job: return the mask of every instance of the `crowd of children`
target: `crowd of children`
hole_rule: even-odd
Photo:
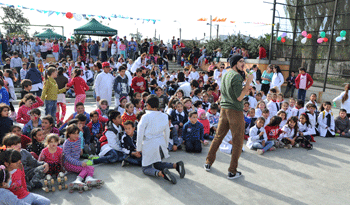
[[[34,189],[43,187],[52,190],[44,180],[48,175],[55,178],[66,172],[78,173],[77,179],[69,185],[70,191],[76,189],[80,191],[102,186],[103,180],[93,178],[95,164],[121,162],[123,168],[130,164],[142,167],[143,174],[164,178],[175,185],[177,179],[168,169],[176,169],[182,179],[186,175],[183,161],[175,163],[162,162],[163,158],[169,157],[169,151],[175,152],[182,149],[191,153],[198,153],[214,138],[220,117],[220,79],[225,73],[225,65],[220,63],[218,68],[212,73],[197,72],[197,66],[192,66],[189,70],[169,73],[165,66],[160,67],[154,57],[145,53],[139,57],[136,70],[132,69],[136,63],[121,61],[117,69],[107,62],[95,62],[91,59],[87,62],[75,61],[67,59],[40,69],[40,61],[27,65],[30,69],[21,83],[23,89],[21,101],[17,113],[9,100],[12,95],[11,85],[12,76],[10,71],[6,70],[0,81],[1,102],[0,107],[0,143],[8,148],[0,156],[0,170],[1,192],[10,200],[25,204],[35,201],[39,204],[50,204],[48,198],[28,192]],[[258,155],[284,147],[289,149],[295,147],[313,148],[314,136],[330,137],[339,136],[349,137],[350,123],[345,109],[341,109],[338,117],[334,119],[330,102],[325,102],[317,109],[317,94],[312,94],[309,102],[304,103],[305,91],[310,87],[309,78],[304,69],[300,69],[301,76],[292,76],[287,84],[302,89],[299,100],[292,98],[286,101],[278,86],[271,88],[265,93],[253,87],[248,96],[244,97],[245,131],[248,148],[257,150]],[[97,104],[96,109],[89,113],[85,111],[85,93],[94,80],[93,88]],[[69,91],[73,91],[75,95],[74,112],[64,122],[66,111],[65,98]],[[232,135],[228,133],[220,147],[221,151],[229,154],[232,150]],[[87,71],[90,64],[94,67],[95,75],[88,83]],[[349,98],[347,92],[341,96],[344,104]],[[45,115],[41,116],[40,106],[45,106]],[[111,109],[113,93],[116,107]],[[10,192],[1,189],[6,187]]]

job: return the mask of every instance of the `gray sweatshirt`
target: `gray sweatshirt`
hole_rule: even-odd
[[[31,153],[24,149],[22,149],[21,152],[21,161],[23,165],[24,171],[26,176],[26,180],[30,180],[34,175],[34,172],[35,168],[44,164],[44,162],[40,162],[35,159],[31,154]]]
[[[342,119],[339,115],[335,120],[335,131],[337,132],[338,130],[342,132],[346,132],[345,133],[349,132],[350,126],[350,122],[348,117],[345,117],[345,119]]]
[[[8,189],[0,188],[0,205],[30,205],[22,200],[19,200],[16,195],[15,195],[10,191]]]

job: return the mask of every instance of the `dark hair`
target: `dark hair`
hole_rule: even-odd
[[[95,110],[94,112],[93,110],[90,114],[91,119],[94,115],[97,115],[99,118],[99,113]]]
[[[19,108],[20,107],[25,104],[26,101],[31,100],[34,102],[36,101],[36,100],[33,94],[31,93],[29,93],[25,95],[19,104]]]
[[[58,74],[59,76],[63,75],[64,72],[64,68],[62,67],[58,67]]]
[[[298,100],[296,104],[300,106],[300,107],[304,107],[304,101],[302,100]]]
[[[347,113],[347,110],[343,109],[341,109],[340,108],[339,113],[343,112]]]
[[[53,75],[51,74],[57,71],[55,67],[49,67],[45,74],[45,79],[47,80],[49,76]]]
[[[0,168],[0,183],[5,182],[5,183],[9,181],[10,175],[7,169],[5,167],[4,169]],[[2,189],[3,187],[0,186]]]
[[[4,86],[4,82],[1,78],[0,81],[0,86]]]
[[[300,70],[298,71],[302,71],[306,72],[306,69],[302,67],[298,69]]]
[[[131,125],[134,129],[135,126],[134,122],[133,122],[129,120],[125,122],[124,123],[124,127],[127,125]]]
[[[76,109],[78,106],[83,106],[85,105],[81,102],[79,102],[75,105]]]
[[[128,102],[127,104],[126,102],[125,108],[128,108],[132,105],[134,104],[132,102]]]
[[[11,145],[16,145],[20,143],[21,143],[21,139],[20,136],[17,135],[12,133],[8,133],[3,139],[2,144],[6,146],[7,148],[13,146]]]
[[[7,149],[7,150],[1,153],[0,156],[0,165],[4,165],[5,163],[5,162],[10,164],[12,163],[16,163],[21,160],[21,153],[13,149]]]
[[[79,134],[80,130],[79,127],[77,125],[73,124],[71,124],[71,126],[70,124],[66,130],[66,137],[69,138],[71,137],[68,135],[72,134],[76,134],[78,132]]]
[[[79,119],[77,120],[83,122],[81,121],[85,122],[87,119],[87,117],[83,114],[79,114],[74,118]]]
[[[264,119],[266,118],[260,117],[256,120],[256,124],[258,121],[263,121],[264,124],[266,120]]]
[[[210,105],[210,110],[218,110],[219,109],[218,104],[214,103]]]
[[[182,71],[178,73],[178,81],[180,82],[184,82],[185,80],[185,76],[184,71],[183,73]]]
[[[188,116],[191,117],[196,114],[197,115],[198,115],[197,111],[191,111]]]
[[[161,90],[162,91],[164,90],[159,86],[158,85],[155,89],[155,91]]]
[[[281,73],[281,70],[279,66],[277,65],[275,65],[275,68],[277,73]]]
[[[23,79],[21,82],[22,89],[27,88],[27,87],[32,85],[32,81],[28,79]]]
[[[299,116],[304,116],[306,120],[306,123],[307,127],[311,124],[308,116],[306,113],[303,113]],[[300,117],[299,118],[300,120]]]
[[[7,108],[9,111],[10,109],[10,107],[4,103],[0,103],[0,116],[2,112],[2,111]],[[2,117],[1,115],[0,117]]]
[[[266,126],[277,126],[281,123],[282,119],[281,117],[277,116],[273,116],[270,121],[268,125]]]
[[[54,124],[54,118],[50,115],[48,115],[44,117],[43,116],[42,120],[47,120],[52,127]]]
[[[95,62],[95,66],[99,69],[102,69],[102,64],[99,62]]]
[[[35,146],[39,143],[41,143],[37,141],[36,137],[38,133],[39,132],[43,130],[40,128],[34,128],[30,133],[31,138],[32,140],[32,144],[33,152],[36,153],[41,150],[38,149],[38,146]]]
[[[287,117],[287,113],[283,110],[281,110],[277,112],[277,116],[279,116],[281,114],[285,114],[286,119]]]
[[[142,68],[137,68],[136,73],[142,72]]]
[[[52,138],[53,139],[57,142],[59,143],[60,141],[60,139],[58,135],[53,133],[52,133],[48,135],[47,135],[46,139],[46,143],[47,145],[50,141],[51,143]]]
[[[196,103],[192,104],[197,108],[201,105],[202,105],[202,101],[198,100],[194,102]]]
[[[199,86],[199,85],[198,81],[194,80],[192,80],[190,84],[192,86],[196,88],[200,87]]]
[[[9,78],[10,78],[14,81],[17,79],[15,77],[12,70],[10,69],[6,69],[5,72],[9,74]]]
[[[120,73],[122,70],[126,70],[127,69],[125,65],[121,65],[118,70],[119,70]]]
[[[298,131],[298,117],[294,116],[293,116],[288,119],[286,124],[289,126],[289,122],[294,121],[295,123],[295,128],[294,126],[295,131],[293,137],[293,138],[297,135]]]
[[[201,93],[201,90],[198,88],[197,87],[194,91],[194,96],[196,96]]]
[[[29,113],[30,114],[36,114],[40,116],[41,115],[41,111],[37,108],[32,109]]]
[[[159,106],[159,100],[157,96],[152,94],[153,95],[149,95],[147,98],[146,102],[149,106],[150,105],[151,108],[158,108]]]
[[[79,68],[75,68],[73,72],[74,72],[74,77],[72,78],[79,77],[80,77],[82,73],[82,70]]]
[[[14,129],[17,128],[21,130],[23,129],[21,127],[17,125],[14,125],[10,127],[10,130],[12,133]]]
[[[109,121],[111,121],[115,119],[119,116],[120,116],[120,112],[119,112],[115,110],[112,110],[108,112],[108,117]]]
[[[262,113],[269,113],[269,110],[266,108],[262,110]]]
[[[139,122],[141,119],[141,118],[145,113],[145,111],[140,111],[136,113],[136,118]]]

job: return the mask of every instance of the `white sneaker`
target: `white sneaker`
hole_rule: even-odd
[[[237,171],[236,174],[234,174],[230,172],[228,173],[228,177],[226,178],[230,179],[234,179],[238,178],[242,176],[242,173]]]
[[[301,147],[300,146],[299,143],[296,143],[295,146],[297,148]]]
[[[264,154],[264,150],[262,149],[258,149],[257,152],[257,154],[262,155]]]

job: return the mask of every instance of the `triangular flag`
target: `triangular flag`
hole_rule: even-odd
[[[44,10],[44,12],[43,10],[44,14],[48,13],[49,12]]]
[[[215,21],[213,22],[217,21],[217,17],[216,17],[211,21]]]
[[[53,11],[49,11],[48,14],[48,16],[50,16],[55,12]]]
[[[59,16],[60,12],[55,12],[57,16],[58,14]]]

